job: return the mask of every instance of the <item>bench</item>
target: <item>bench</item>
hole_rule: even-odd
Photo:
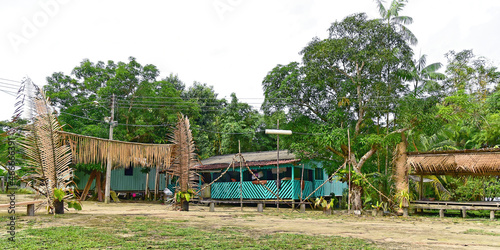
[[[200,203],[208,203],[210,207],[209,211],[214,213],[215,209],[215,205],[216,203],[225,204],[240,204],[240,202],[241,201],[229,200],[201,200]],[[276,204],[276,201],[270,200],[243,200],[241,203],[246,204],[257,204],[257,211],[259,212],[263,212],[263,211],[265,204]],[[305,210],[305,205],[307,204],[311,204],[311,202],[303,202],[300,207],[302,212],[306,211]],[[283,204],[294,204],[293,202],[289,201],[281,201],[278,203]]]
[[[419,209],[437,210],[439,210],[440,219],[444,217],[444,210],[460,210],[462,213],[462,217],[466,218],[467,214],[467,210],[490,210],[490,219],[493,220],[495,219],[495,211],[500,211],[500,202],[465,202],[443,201],[412,201],[410,205],[412,207],[416,210]]]
[[[30,216],[34,216],[35,214],[35,204],[38,204],[44,202],[43,200],[33,200],[35,201],[30,201],[16,202],[15,205],[17,207],[26,205],[27,207],[27,215]],[[12,205],[8,204],[0,204],[0,207],[9,207]]]

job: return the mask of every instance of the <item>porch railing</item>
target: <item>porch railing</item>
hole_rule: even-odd
[[[211,185],[211,199],[236,199],[240,198],[240,182],[218,182]],[[244,199],[276,199],[275,195],[268,191],[264,186],[264,184],[254,184],[250,181],[244,181],[242,184],[242,195]],[[285,180],[281,181],[280,198],[285,199],[299,199],[301,191],[300,181],[296,180]],[[304,184],[303,197],[308,196],[313,190],[313,183],[310,181],[305,181]],[[268,180],[265,186],[275,193],[276,193],[276,181],[272,180]]]

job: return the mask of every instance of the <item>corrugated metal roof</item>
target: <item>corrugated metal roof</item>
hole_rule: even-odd
[[[257,161],[262,161],[277,160],[277,151],[264,151],[262,152],[254,152],[242,153],[243,158],[248,162]],[[224,163],[226,164],[230,164],[235,154],[230,154],[228,155],[214,156],[201,161],[203,165],[220,164]],[[280,162],[283,160],[296,159],[295,155],[287,150],[280,150],[279,154]]]
[[[253,152],[241,153],[248,166],[256,166],[277,165],[277,151],[264,151],[262,152]],[[223,168],[227,168],[229,164],[233,161],[235,154],[229,154],[231,155],[214,156],[206,159],[202,161],[202,165],[198,165],[196,168],[201,170],[218,169]],[[280,160],[279,163],[284,164],[296,162],[301,159],[296,159],[296,155],[292,153],[287,150],[280,150],[279,155]],[[239,162],[239,157],[234,160]]]

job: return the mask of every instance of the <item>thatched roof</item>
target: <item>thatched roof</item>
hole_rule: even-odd
[[[412,173],[420,175],[476,175],[480,176],[493,175],[500,175],[500,149],[483,149],[479,150],[470,150],[448,151],[422,152],[421,153],[415,152],[408,153],[407,164],[412,168]]]
[[[248,166],[258,166],[277,165],[277,151],[266,151],[262,152],[255,152],[241,153],[246,162]],[[195,167],[199,170],[203,170],[220,169],[227,168],[232,161],[235,154],[230,154],[228,155],[214,156],[201,161],[202,164]],[[284,164],[293,163],[299,161],[294,154],[286,150],[280,150],[279,155],[279,164]],[[237,160],[240,158],[236,158]]]

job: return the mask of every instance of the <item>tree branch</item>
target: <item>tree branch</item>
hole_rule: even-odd
[[[332,146],[326,146],[326,148],[335,154],[345,159],[346,158],[345,155],[331,147]]]

